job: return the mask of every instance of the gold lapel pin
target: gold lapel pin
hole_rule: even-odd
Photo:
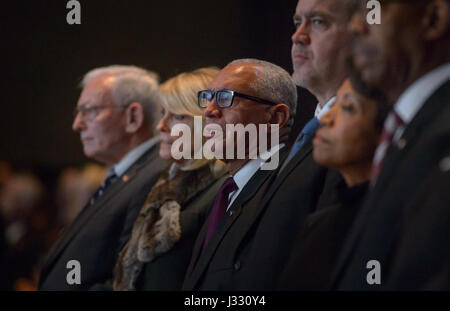
[[[124,175],[122,178],[123,182],[128,182],[130,178],[128,175]]]

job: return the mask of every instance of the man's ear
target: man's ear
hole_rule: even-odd
[[[276,106],[272,106],[271,109],[271,117],[270,124],[278,124],[280,128],[284,127],[289,120],[290,118],[290,110],[288,106],[284,104],[277,104]]]
[[[423,15],[424,17],[423,21],[424,29],[424,33],[423,35],[425,40],[434,40],[439,39],[444,37],[449,30],[450,20],[449,6],[446,0],[432,0],[426,7],[425,11]]]
[[[126,113],[126,124],[125,129],[127,133],[134,133],[138,131],[143,125],[144,123],[145,115],[144,110],[141,104],[137,102],[133,102],[127,106],[125,113]]]

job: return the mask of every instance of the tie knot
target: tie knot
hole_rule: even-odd
[[[390,133],[392,133],[399,127],[405,124],[404,123],[404,122],[395,110],[392,110],[387,119],[385,125],[385,130]]]
[[[393,110],[392,111],[392,112],[396,119],[398,123],[402,123],[403,124],[404,122],[400,116],[397,111]]]
[[[103,181],[102,186],[104,188],[105,188],[114,181],[117,177],[117,176],[114,171],[110,171],[108,174],[107,178]]]
[[[303,131],[305,133],[313,133],[317,130],[319,126],[319,122],[317,118],[315,117],[314,117],[304,126]]]
[[[233,178],[234,177],[230,177],[226,179],[221,188],[220,191],[222,193],[225,195],[227,195],[234,191],[236,191],[238,188]]]

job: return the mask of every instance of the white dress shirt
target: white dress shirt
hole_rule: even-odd
[[[249,181],[254,175],[269,158],[278,151],[286,145],[281,144],[274,147],[262,154],[258,157],[256,159],[252,159],[243,166],[233,177],[235,182],[239,189],[229,194],[229,203],[227,207],[227,212],[235,200],[239,195],[242,190]]]
[[[320,120],[321,117],[331,108],[334,103],[336,99],[336,97],[332,97],[324,106],[323,108],[319,105],[321,104],[317,104],[314,116],[318,119]]]
[[[155,136],[146,141],[127,153],[118,163],[113,166],[114,173],[119,177],[121,177],[142,155],[159,142],[160,139],[159,136]]]
[[[412,85],[408,87],[404,93],[399,98],[397,102],[394,106],[394,110],[402,120],[405,126],[411,122],[418,112],[423,106],[428,98],[441,86],[450,79],[450,62],[437,68],[415,81]],[[397,143],[404,131],[404,127],[400,127],[395,133],[392,141]]]

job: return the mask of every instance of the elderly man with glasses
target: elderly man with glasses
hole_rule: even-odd
[[[247,263],[235,260],[243,245],[250,245],[253,237],[251,228],[257,226],[259,217],[258,198],[263,194],[271,179],[276,174],[276,170],[265,170],[261,168],[268,158],[278,155],[283,158],[288,153],[284,145],[285,137],[281,137],[279,144],[273,145],[268,144],[268,148],[256,158],[250,158],[248,152],[250,143],[249,138],[244,132],[226,132],[227,125],[241,125],[245,127],[254,124],[258,130],[258,143],[270,134],[271,127],[264,133],[259,125],[277,125],[281,132],[288,130],[291,124],[291,112],[296,110],[297,95],[295,86],[289,74],[283,69],[271,63],[254,59],[235,60],[224,68],[211,83],[208,90],[199,92],[199,105],[204,108],[207,126],[213,124],[221,129],[223,134],[224,160],[231,175],[220,189],[212,208],[210,216],[200,232],[195,245],[183,288],[187,290],[230,290],[235,288],[236,283],[233,279]],[[238,141],[245,142],[246,153],[244,158],[236,157],[236,145]],[[227,144],[230,135],[235,136],[234,145]],[[206,139],[217,139],[215,143],[220,142],[213,134]]]
[[[110,66],[93,70],[84,76],[82,83],[83,89],[76,108],[73,126],[74,131],[79,132],[85,155],[110,167],[108,176],[75,220],[67,229],[50,251],[40,277],[40,290],[76,290],[103,289],[103,283],[112,278],[113,270],[118,254],[129,237],[133,223],[148,192],[166,165],[158,155],[159,149],[158,144],[159,138],[153,134],[157,120],[160,97],[157,77],[154,73],[132,66]]]

